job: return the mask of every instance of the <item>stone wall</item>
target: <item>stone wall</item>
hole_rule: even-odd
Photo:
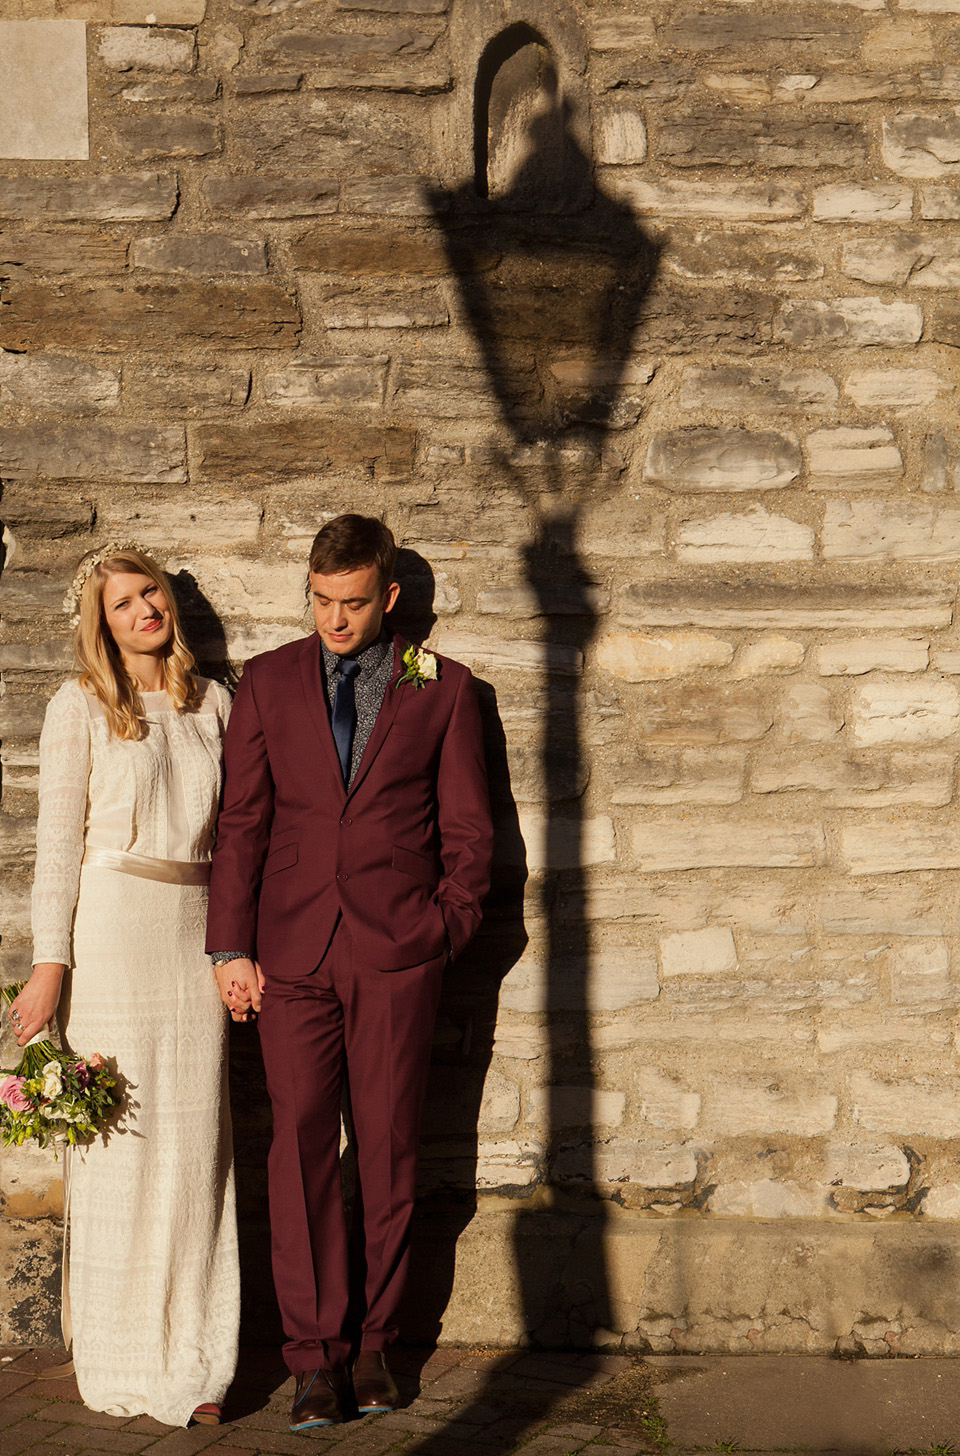
[[[960,335],[960,0],[713,6],[534,0],[2,0],[0,33],[0,474],[3,478],[3,975],[25,971],[38,733],[46,701],[71,667],[60,601],[79,553],[113,535],[134,535],[171,566],[203,659],[221,674],[303,630],[303,553],[319,521],[346,507],[384,514],[402,541],[407,629],[473,666],[481,681],[500,831],[497,878],[483,934],[448,980],[427,1119],[415,1334],[470,1341],[622,1344],[633,1349],[956,1351],[960,1084],[955,1036],[960,838],[954,814],[960,699],[955,570],[960,554],[960,436],[954,421]],[[48,1157],[4,1154],[0,1339],[54,1338],[59,1182]],[[250,1038],[234,1040],[250,1309],[268,1309],[263,1273],[265,1105]]]

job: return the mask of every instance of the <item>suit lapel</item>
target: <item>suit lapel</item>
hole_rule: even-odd
[[[321,649],[319,636],[315,634],[306,640],[300,658],[301,683],[308,711],[321,743],[324,757],[341,793],[345,792],[342,773],[327,709],[327,701],[321,662]]]
[[[354,793],[368,773],[386,738],[400,708],[403,694],[396,690],[397,679],[402,675],[402,653],[404,649],[403,638],[395,635],[393,671],[370,738],[363,753],[359,768],[349,791],[348,797]],[[329,735],[332,743],[332,731]]]

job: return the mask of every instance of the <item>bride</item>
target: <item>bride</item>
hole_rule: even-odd
[[[203,948],[209,862],[220,790],[222,737],[231,702],[226,689],[195,674],[166,575],[135,543],[113,543],[83,557],[64,605],[71,611],[80,676],[61,687],[49,704],[41,737],[37,859],[33,893],[34,969],[8,1014],[22,1046],[59,1012],[63,1037],[75,1050],[107,1052],[124,1093],[118,1120],[93,1145],[71,1151],[66,1172],[63,1326],[83,1400],[93,1410],[128,1416],[145,1413],[166,1424],[215,1423],[235,1368],[239,1312],[239,1282],[230,1125],[226,1086],[226,1024],[214,976]]]

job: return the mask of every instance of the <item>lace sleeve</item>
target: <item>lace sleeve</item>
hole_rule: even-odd
[[[71,683],[61,688],[48,705],[40,741],[39,809],[37,828],[37,856],[32,896],[33,962],[71,964],[71,930],[78,892],[84,838],[91,756],[89,711],[78,685]]]

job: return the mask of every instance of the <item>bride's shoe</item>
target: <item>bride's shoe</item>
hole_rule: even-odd
[[[222,1413],[221,1408],[217,1403],[209,1402],[200,1405],[194,1410],[190,1419],[190,1424],[197,1424],[215,1426],[220,1425]]]
[[[45,1367],[37,1372],[35,1378],[42,1380],[60,1379],[71,1377],[75,1374],[74,1360],[69,1358],[64,1362]]]

